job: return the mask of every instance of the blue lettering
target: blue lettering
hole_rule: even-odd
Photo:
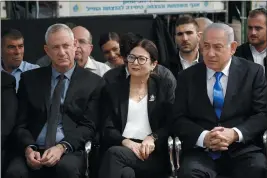
[[[154,9],[165,8],[165,4],[161,4],[159,5],[148,5],[147,8],[150,9]]]
[[[110,11],[119,10],[123,10],[124,8],[124,6],[120,5],[122,6],[107,6],[103,7],[103,11]]]
[[[99,7],[90,7],[86,6],[87,11],[100,11],[102,9]]]
[[[188,4],[169,4],[168,3],[167,8],[179,8],[188,7]]]

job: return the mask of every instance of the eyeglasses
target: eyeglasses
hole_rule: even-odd
[[[130,63],[134,63],[137,58],[137,60],[139,65],[144,65],[146,63],[149,58],[144,56],[136,56],[132,54],[129,54],[127,57],[127,61]]]

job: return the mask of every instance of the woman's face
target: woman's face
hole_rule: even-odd
[[[133,48],[127,58],[128,64],[128,69],[131,76],[142,77],[149,75],[157,65],[157,61],[153,62],[151,61],[150,54],[143,48],[138,46],[138,47]]]
[[[104,44],[101,48],[105,58],[107,61],[116,66],[118,66],[124,64],[123,58],[122,58],[120,54],[120,49],[119,44],[118,42],[113,40],[110,40]]]

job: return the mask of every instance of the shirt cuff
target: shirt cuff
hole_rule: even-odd
[[[243,142],[244,138],[243,140],[243,134],[242,133],[238,128],[234,127],[233,130],[237,132],[239,138],[237,142]]]
[[[58,143],[66,144],[69,150],[68,152],[73,152],[73,148],[72,148],[71,144],[66,141],[61,141]]]
[[[200,134],[200,135],[196,143],[197,146],[204,148],[206,148],[204,145],[204,139],[206,135],[209,131],[205,130]]]

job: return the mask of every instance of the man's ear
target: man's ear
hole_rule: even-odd
[[[235,40],[233,43],[232,41],[230,48],[231,46],[231,55],[234,55],[236,51],[238,44]]]
[[[48,46],[46,45],[44,45],[44,49],[47,55],[48,55]]]

